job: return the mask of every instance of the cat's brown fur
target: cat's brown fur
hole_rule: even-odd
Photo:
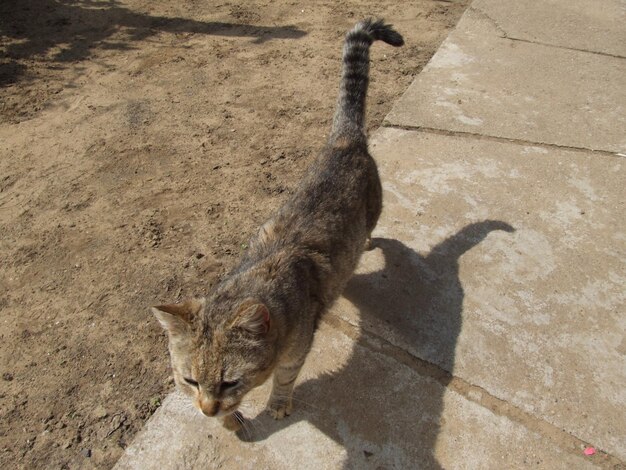
[[[338,297],[352,274],[381,212],[382,192],[376,164],[368,152],[364,126],[365,99],[369,72],[369,46],[379,39],[395,46],[403,45],[402,37],[381,21],[366,20],[357,24],[346,36],[343,58],[343,72],[338,103],[328,144],[312,166],[296,192],[276,214],[260,228],[241,262],[207,299],[198,299],[175,305],[153,307],[153,312],[169,334],[169,346],[175,381],[193,400],[196,406],[207,416],[223,416],[227,427],[236,430],[240,416],[235,413],[243,397],[253,388],[263,383],[273,373],[273,388],[269,409],[278,420],[291,413],[291,396],[295,380],[308,353],[320,317]]]

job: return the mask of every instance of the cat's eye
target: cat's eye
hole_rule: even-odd
[[[199,383],[196,381],[190,378],[186,378],[186,376],[184,379],[186,383],[196,388],[199,388]]]
[[[225,391],[233,389],[239,385],[239,380],[235,380],[233,381],[224,381],[222,382],[220,387],[222,391]]]

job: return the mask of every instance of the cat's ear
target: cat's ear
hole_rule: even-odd
[[[247,303],[240,308],[236,315],[232,326],[235,327],[241,328],[255,335],[264,335],[269,332],[271,320],[269,310],[264,304],[258,303]]]
[[[194,321],[205,308],[206,302],[205,298],[187,300],[183,303],[154,306],[151,310],[163,328],[171,334],[181,334],[187,331]]]

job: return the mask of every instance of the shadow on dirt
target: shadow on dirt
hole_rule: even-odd
[[[145,39],[160,32],[181,33],[193,33],[237,37],[252,37],[258,43],[277,38],[284,39],[297,39],[307,34],[293,26],[274,27],[232,23],[195,21],[188,19],[146,15],[129,10],[116,0],[22,0],[18,1],[0,0],[0,36],[3,56],[0,60],[0,86],[15,83],[25,74],[27,66],[20,62],[36,58],[48,62],[51,68],[58,67],[59,63],[79,61],[89,58],[93,49],[127,50],[132,48],[132,42]]]
[[[392,239],[375,239],[376,246],[383,251],[386,266],[381,270],[370,274],[354,276],[343,294],[361,311],[361,333],[347,365],[337,372],[306,381],[297,387],[294,394],[294,414],[281,421],[274,421],[264,412],[249,423],[247,436],[239,436],[245,440],[262,441],[272,434],[301,420],[307,420],[344,448],[347,454],[344,468],[404,467],[408,465],[425,469],[442,468],[433,454],[440,425],[445,387],[450,381],[454,367],[457,338],[461,330],[464,293],[459,277],[459,260],[462,255],[485,239],[490,232],[497,230],[513,232],[513,228],[504,222],[488,220],[470,225],[433,248],[427,256],[422,256],[400,242]],[[417,352],[417,373],[425,379],[416,383],[403,382],[402,356],[407,357],[406,351],[377,338],[377,332],[367,325],[385,323],[395,339],[393,343],[409,345]],[[386,351],[400,351],[400,360],[384,359]]]

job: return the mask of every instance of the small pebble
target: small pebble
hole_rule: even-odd
[[[108,414],[106,410],[102,405],[98,405],[92,412],[91,415],[96,419],[102,419],[108,416]]]

